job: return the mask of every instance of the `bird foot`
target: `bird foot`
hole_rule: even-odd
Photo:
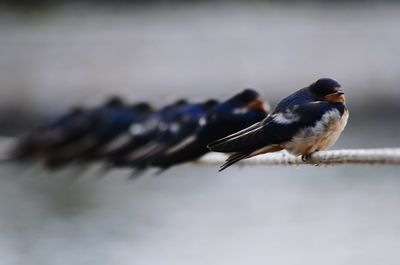
[[[308,163],[311,159],[311,154],[306,154],[301,156],[301,159],[304,163]]]
[[[312,164],[316,166],[319,166],[319,164],[315,163],[312,162],[313,158],[312,160],[312,155],[315,153],[308,153],[310,154],[306,154],[301,156],[301,160],[305,163],[310,164]]]

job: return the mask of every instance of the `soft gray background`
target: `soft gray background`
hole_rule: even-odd
[[[255,3],[249,4],[200,4],[174,5],[100,9],[95,7],[77,6],[23,16],[0,12],[0,108],[3,118],[3,124],[11,126],[20,121],[31,123],[39,118],[63,111],[73,104],[96,104],[111,94],[119,94],[130,100],[149,100],[161,104],[179,97],[189,97],[195,99],[214,97],[224,98],[246,86],[254,87],[261,91],[266,99],[273,103],[294,90],[307,85],[321,76],[330,76],[340,81],[345,88],[352,108],[363,107],[363,111],[380,109],[390,113],[394,107],[398,112],[400,57],[400,6],[393,3],[380,4],[322,4],[284,5]]]
[[[211,97],[226,98],[246,85],[256,87],[272,103],[321,76],[336,77],[345,87],[351,114],[348,126],[335,148],[394,147],[400,144],[399,130],[400,6],[393,3],[342,4],[338,5],[309,3],[302,5],[255,3],[249,4],[210,2],[206,4],[163,5],[108,8],[76,5],[27,14],[2,10],[0,17],[0,88],[1,132],[11,136],[74,104],[96,104],[110,94],[120,94],[132,101],[142,99],[150,100],[160,105],[181,96],[197,99]],[[219,175],[215,166],[184,165],[173,169],[158,177],[153,177],[152,172],[135,181],[127,181],[128,170],[115,170],[99,180],[99,168],[84,169],[73,167],[58,173],[47,173],[37,165],[0,164],[0,264],[36,264],[40,265],[99,264],[181,265],[192,264],[308,264],[363,264],[400,264],[400,182],[399,169],[395,167],[364,166],[283,168],[279,167],[233,167]]]

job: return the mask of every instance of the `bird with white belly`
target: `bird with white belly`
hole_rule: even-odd
[[[338,82],[329,78],[322,78],[306,87],[301,89],[280,101],[273,111],[263,120],[243,130],[225,137],[209,144],[208,147],[211,151],[232,153],[223,165],[221,166],[220,171],[243,159],[249,158],[260,154],[278,151],[285,149],[290,153],[297,156],[301,155],[304,162],[308,161],[313,153],[321,150],[325,150],[332,146],[336,141],[345,127],[348,119],[348,112],[345,102],[344,92]]]

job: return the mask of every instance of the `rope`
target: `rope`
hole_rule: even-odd
[[[280,152],[261,155],[238,162],[237,165],[256,165],[279,166],[296,166],[309,164],[330,166],[348,164],[381,165],[396,165],[400,166],[400,148],[380,148],[376,149],[350,149],[336,150],[322,151],[315,153],[307,163],[303,162],[300,157],[296,157],[284,151]],[[221,165],[227,157],[225,154],[217,153],[211,153],[206,155],[198,161],[196,161],[196,164],[203,165]],[[8,151],[13,143],[14,138],[0,137],[0,160],[6,160]]]
[[[400,166],[400,148],[382,148],[378,149],[349,149],[337,150],[321,151],[313,154],[309,162],[303,162],[300,157],[294,156],[284,151],[257,156],[249,159],[243,160],[237,163],[239,165],[257,165],[280,166],[294,166],[310,164],[332,166],[336,165],[353,164],[380,165],[396,165]],[[203,157],[198,163],[201,164],[210,164],[221,165],[226,158],[226,155],[217,153],[212,153]]]

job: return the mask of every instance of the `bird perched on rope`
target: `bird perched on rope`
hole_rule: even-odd
[[[320,150],[326,150],[335,143],[346,125],[348,118],[348,112],[345,102],[344,92],[338,82],[329,78],[321,78],[307,87],[299,90],[280,101],[272,113],[265,119],[243,130],[208,144],[208,148],[212,151],[230,153],[232,153],[220,169],[221,171],[235,163],[241,160],[265,153],[279,151],[284,149],[297,156],[301,155],[304,162],[308,161],[312,154]]]
[[[120,98],[113,97],[103,105],[87,111],[83,120],[84,128],[76,127],[78,128],[71,127],[73,133],[76,128],[79,133],[75,138],[65,142],[62,146],[58,146],[58,148],[50,150],[44,158],[44,162],[47,167],[55,169],[66,164],[71,161],[90,161],[97,157],[98,150],[104,145],[128,129],[131,124],[142,122],[152,111],[151,105],[142,102],[132,105],[124,103]]]
[[[211,99],[204,102],[198,103],[191,103],[176,109],[171,118],[163,123],[161,127],[163,127],[160,131],[158,136],[156,137],[148,143],[129,155],[128,160],[130,166],[135,168],[138,174],[133,174],[136,176],[140,174],[145,169],[151,166],[156,166],[159,162],[164,160],[164,156],[165,152],[169,147],[173,146],[185,138],[193,135],[200,125],[199,124],[200,119],[213,107],[219,103],[215,100]]]
[[[114,96],[109,98],[104,104],[91,109],[75,108],[25,135],[19,139],[11,152],[11,159],[20,161],[33,158],[37,158],[50,168],[57,168],[66,164],[70,161],[77,159],[86,159],[93,158],[96,154],[97,149],[127,129],[131,124],[143,121],[152,110],[148,103],[139,103],[132,105],[125,104],[120,98]]]
[[[255,91],[251,89],[246,89],[212,108],[203,118],[199,120],[199,127],[194,134],[182,139],[176,144],[165,150],[163,154],[153,161],[152,165],[162,169],[166,169],[174,165],[196,160],[210,151],[207,148],[207,143],[213,141],[242,129],[261,120],[267,116],[269,110],[269,106],[263,102],[259,94]]]
[[[53,119],[47,123],[23,135],[16,141],[15,145],[11,148],[10,153],[8,156],[10,160],[16,160],[20,161],[27,160],[31,159],[37,156],[41,153],[46,149],[51,147],[54,142],[61,143],[61,136],[64,130],[68,130],[72,123],[81,118],[85,114],[86,110],[79,107],[75,107],[67,112]]]
[[[163,131],[167,128],[166,123],[172,120],[174,114],[177,110],[186,106],[190,103],[183,99],[180,99],[170,104],[169,104],[154,112],[142,123],[132,124],[128,130],[123,134],[116,138],[107,145],[103,147],[102,154],[103,159],[105,159],[110,167],[116,167],[114,166],[123,167],[130,166],[130,155],[153,140],[159,138]]]

